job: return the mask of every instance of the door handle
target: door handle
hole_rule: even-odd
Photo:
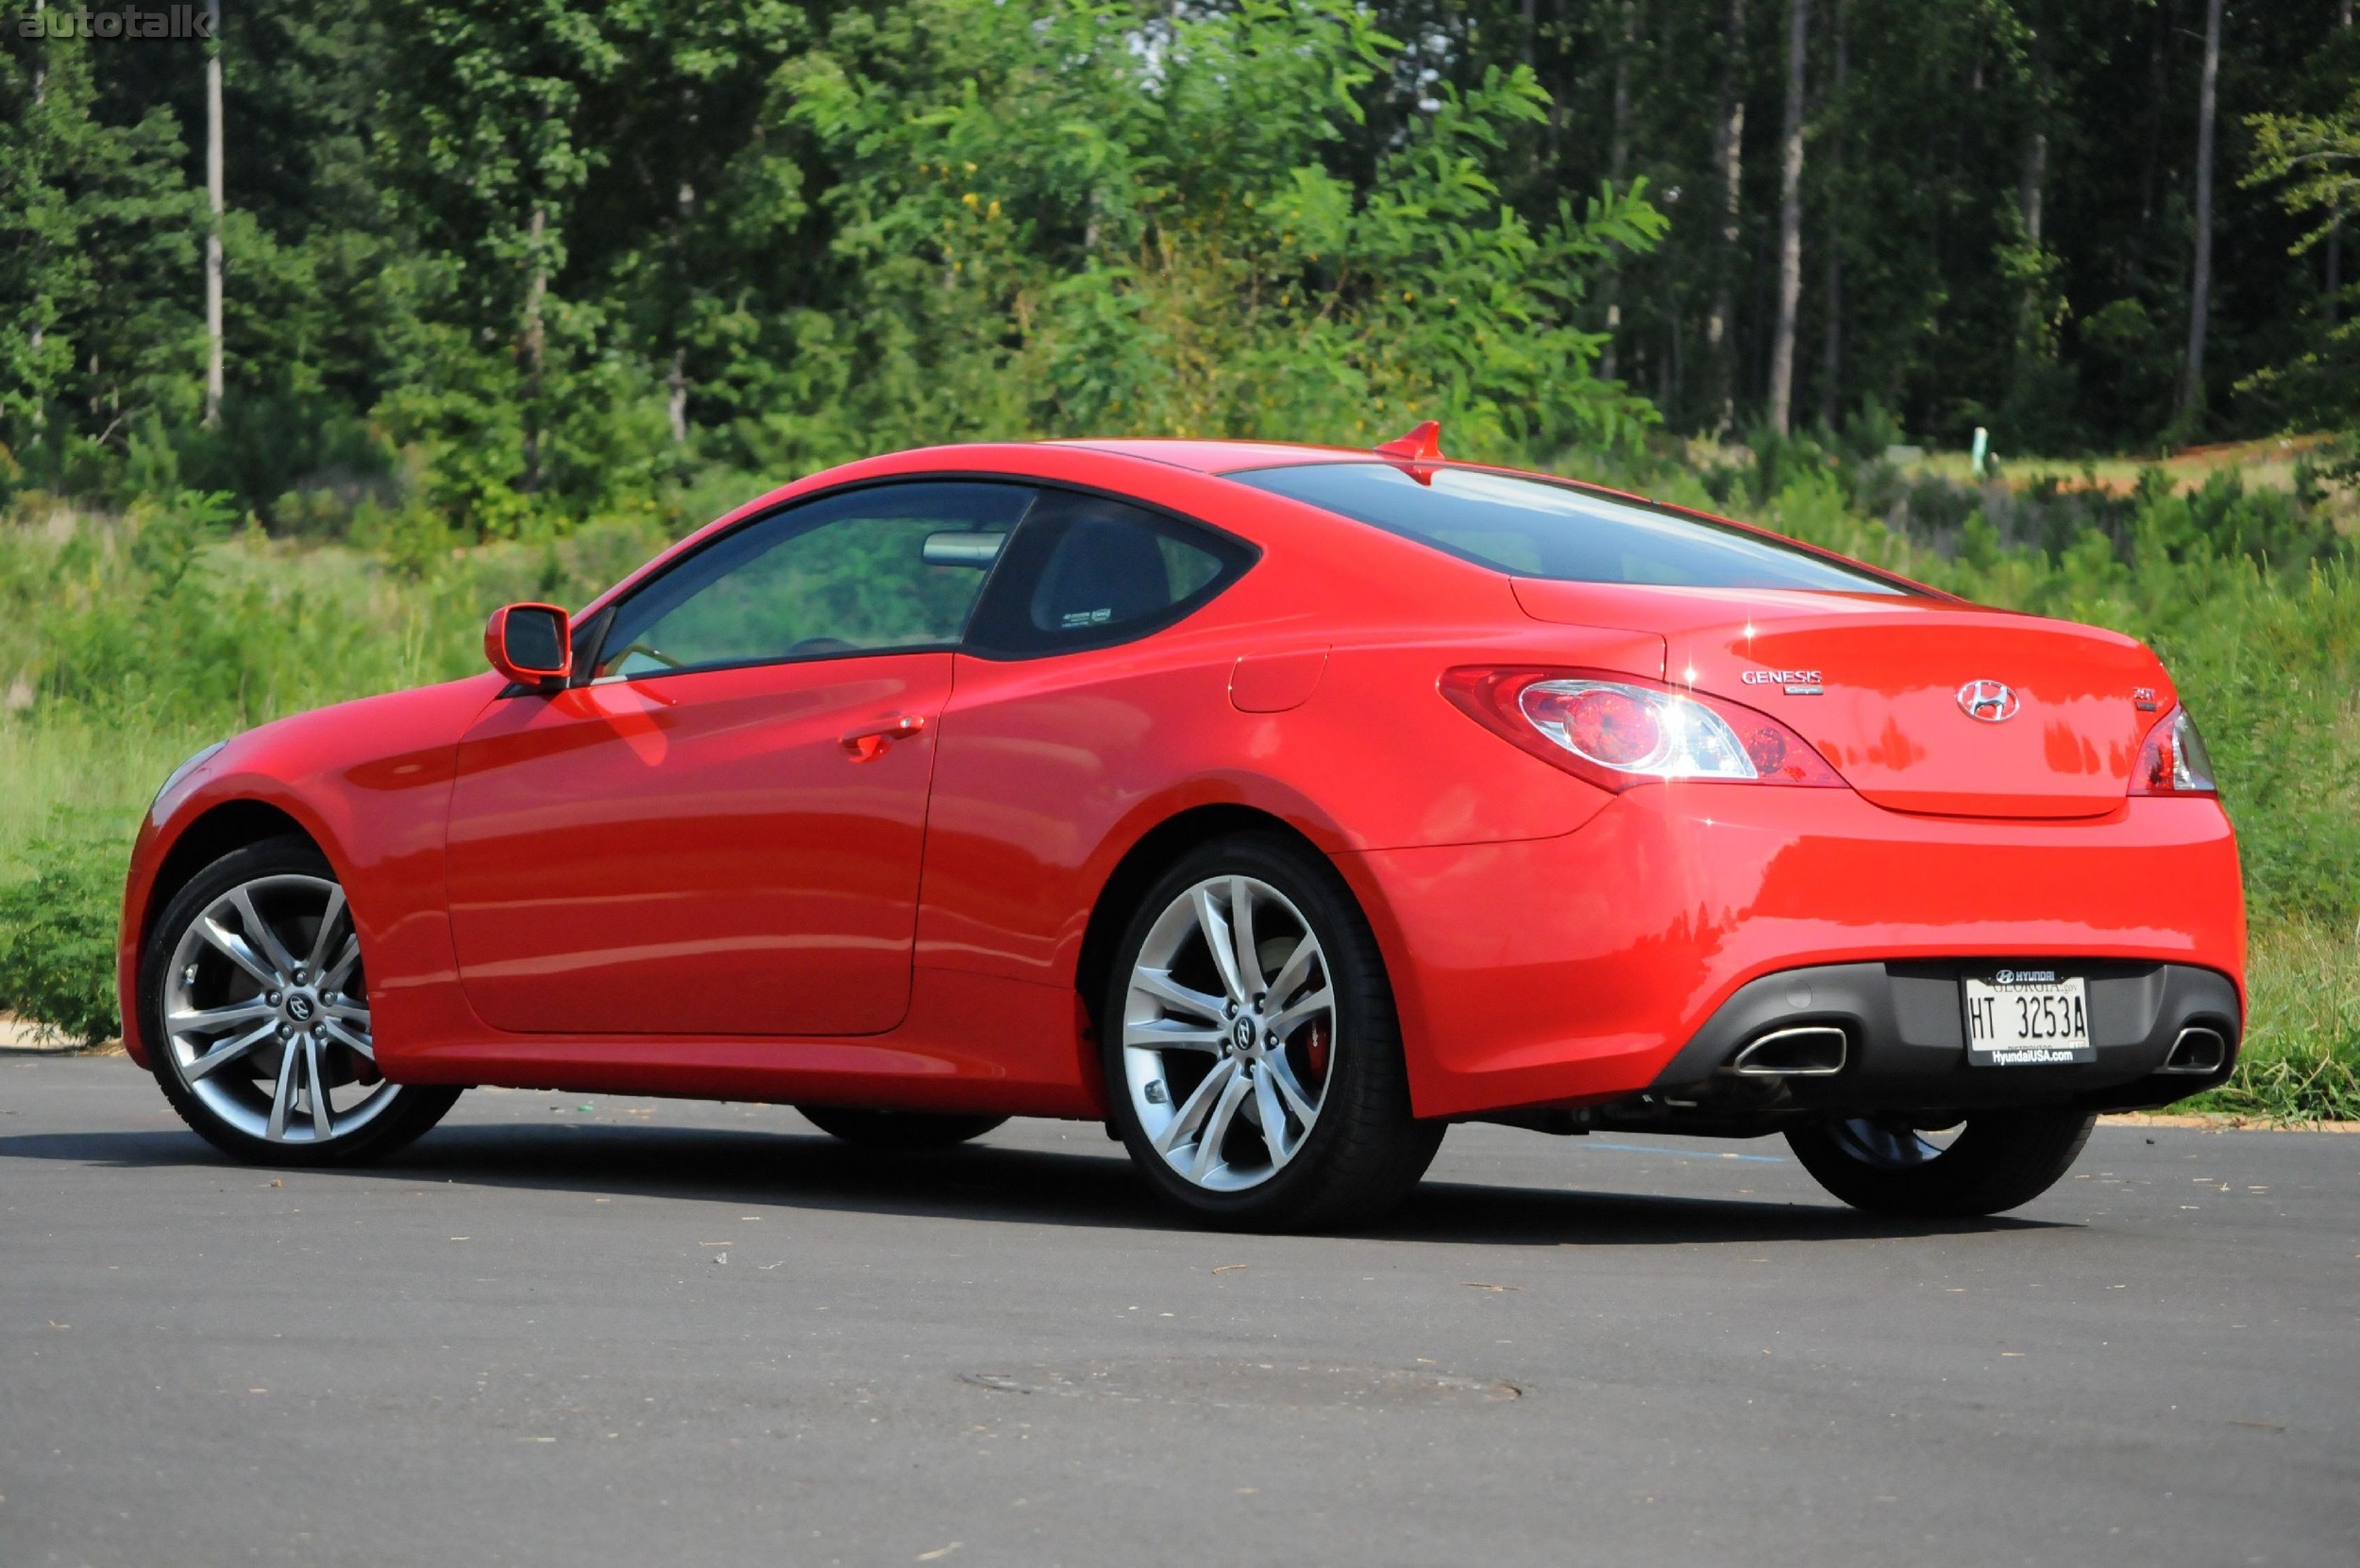
[[[851,733],[841,737],[841,743],[853,762],[870,761],[884,754],[894,741],[915,737],[925,730],[927,721],[922,715],[901,715],[873,727]]]

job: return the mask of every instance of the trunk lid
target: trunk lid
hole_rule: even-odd
[[[1863,798],[1896,811],[1962,817],[2058,818],[2101,817],[2121,805],[2146,732],[2175,700],[2166,674],[2152,653],[2132,639],[2101,629],[1932,599],[1766,591],[1710,595],[1656,588],[1618,619],[1653,620],[1667,632],[1667,680],[1765,712],[1806,737]],[[1541,602],[1519,592],[1528,612],[1542,619],[1569,619],[1598,605]]]

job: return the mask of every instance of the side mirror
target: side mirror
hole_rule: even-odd
[[[569,617],[565,610],[545,603],[517,603],[495,611],[487,623],[484,639],[485,656],[493,668],[511,681],[532,688],[570,678],[572,664]]]

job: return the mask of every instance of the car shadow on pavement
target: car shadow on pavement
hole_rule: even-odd
[[[1136,1229],[1191,1229],[1151,1199],[1115,1146],[1088,1154],[976,1145],[926,1154],[867,1152],[815,1134],[569,1124],[446,1126],[379,1168],[305,1170],[306,1180],[440,1180],[490,1186],[921,1217]],[[1954,1222],[1886,1220],[1827,1203],[1795,1204],[1747,1198],[1698,1198],[1428,1180],[1400,1211],[1358,1234],[1365,1239],[1467,1244],[1645,1246],[1728,1242],[1850,1240],[2053,1228],[2050,1222],[2003,1217]],[[0,1156],[138,1168],[235,1168],[191,1134],[160,1129],[0,1136]]]

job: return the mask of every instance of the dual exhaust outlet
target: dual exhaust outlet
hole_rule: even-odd
[[[1845,1029],[1829,1023],[1776,1029],[1759,1036],[1737,1053],[1723,1071],[1735,1075],[1778,1078],[1832,1076],[1842,1071],[1848,1060],[1848,1037]],[[2182,1029],[2158,1072],[2200,1076],[2218,1071],[2228,1062],[2229,1043],[2221,1030],[2199,1023]]]
[[[2210,1026],[2191,1025],[2181,1031],[2159,1071],[2163,1073],[2199,1075],[2216,1072],[2224,1066],[2228,1058],[2228,1042],[2220,1031]]]
[[[1846,1067],[1848,1055],[1848,1037],[1845,1029],[1828,1023],[1779,1028],[1760,1036],[1744,1047],[1729,1062],[1725,1071],[1736,1075],[1764,1077],[1810,1077],[1836,1075]]]

